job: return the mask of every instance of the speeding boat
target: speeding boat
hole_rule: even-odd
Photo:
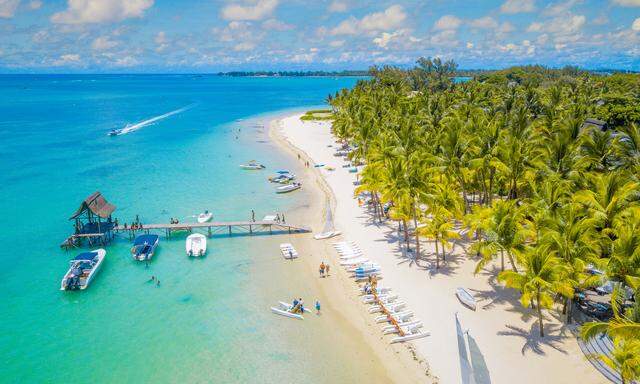
[[[145,234],[137,236],[131,249],[131,253],[134,259],[141,261],[149,260],[153,257],[154,253],[159,241],[159,236],[152,234]]]
[[[202,256],[206,253],[207,245],[207,241],[206,236],[198,233],[190,234],[186,239],[186,251],[188,256],[197,257]]]
[[[85,252],[80,254],[70,261],[70,267],[61,282],[61,290],[82,290],[86,289],[99,269],[107,252],[103,249],[98,249],[90,252]]]
[[[460,287],[456,289],[456,295],[461,302],[466,306],[471,309],[475,311],[476,309],[476,301],[472,294],[467,290],[463,288]]]
[[[261,170],[267,168],[263,165],[258,163],[254,160],[253,160],[248,163],[249,164],[244,164],[240,165],[240,168],[246,170]]]
[[[287,193],[295,190],[300,189],[302,184],[298,182],[293,183],[281,186],[276,188],[276,193]]]
[[[116,136],[120,134],[121,130],[122,129],[113,129],[107,134],[110,136]]]
[[[211,221],[213,216],[212,213],[207,210],[204,211],[206,212],[198,214],[197,219],[198,223],[203,223]]]

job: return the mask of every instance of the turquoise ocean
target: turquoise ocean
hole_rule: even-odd
[[[285,293],[274,240],[268,236],[218,236],[209,240],[209,254],[201,259],[188,259],[184,250],[184,235],[161,239],[159,249],[148,267],[130,259],[130,240],[121,234],[108,248],[103,268],[86,291],[60,292],[60,281],[77,251],[63,251],[59,244],[74,230],[69,218],[85,197],[98,190],[117,207],[113,217],[128,223],[138,214],[142,223],[167,222],[172,217],[194,222],[194,215],[206,209],[213,211],[215,220],[248,220],[252,208],[258,217],[304,205],[305,193],[277,196],[265,177],[278,168],[297,169],[289,157],[271,143],[267,134],[268,120],[287,111],[322,105],[328,94],[355,84],[357,78],[237,78],[191,75],[0,75],[0,303],[0,382],[6,383],[243,382],[356,382],[358,368],[349,369],[339,349],[328,355],[336,338],[313,337],[314,346],[305,345],[303,324],[270,314],[268,291]],[[145,121],[174,111],[179,111],[122,136],[108,137],[109,130]],[[241,172],[238,165],[255,158],[269,166],[266,172]],[[159,287],[147,281],[153,275],[162,280]],[[273,273],[274,281],[265,277],[265,272]]]

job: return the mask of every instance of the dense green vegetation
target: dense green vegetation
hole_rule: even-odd
[[[477,273],[493,260],[499,260],[498,280],[522,293],[521,305],[537,310],[540,336],[544,336],[543,312],[557,304],[569,320],[576,293],[609,280],[614,282],[613,317],[608,321],[583,324],[581,336],[588,338],[605,331],[614,339],[614,356],[602,360],[619,371],[627,382],[640,376],[640,309],[629,293],[640,291],[640,75],[633,74],[596,75],[571,67],[556,70],[538,66],[518,67],[477,76],[471,81],[455,84],[451,79],[457,69],[456,63],[421,58],[414,69],[404,70],[392,67],[372,68],[370,78],[359,82],[353,90],[344,90],[328,98],[334,113],[333,133],[353,145],[352,160],[364,163],[359,191],[370,191],[375,220],[397,220],[405,248],[411,248],[416,261],[442,267],[453,238],[463,235],[470,239],[467,255],[477,261]],[[419,238],[434,241],[434,254],[421,252]],[[602,119],[607,125],[584,124],[587,119]],[[392,205],[385,215],[384,204]]]

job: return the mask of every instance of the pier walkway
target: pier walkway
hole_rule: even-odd
[[[228,232],[228,234],[232,234],[234,230],[241,233],[247,233],[252,234],[258,232],[268,232],[271,234],[275,232],[300,233],[310,232],[309,228],[278,221],[266,220],[268,221],[241,221],[219,222],[191,223],[165,224],[143,224],[141,228],[133,229],[120,225],[113,228],[114,233],[124,232],[128,233],[130,237],[134,237],[136,233],[141,232],[148,233],[152,231],[164,231],[167,237],[171,236],[171,232],[181,232],[185,231],[192,232],[196,229],[206,230],[209,237],[217,233]]]

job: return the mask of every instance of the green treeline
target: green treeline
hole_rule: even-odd
[[[582,291],[610,282],[613,287],[611,319],[583,324],[582,337],[589,338],[606,331],[613,338],[615,347],[612,357],[602,357],[603,362],[621,373],[626,383],[640,375],[640,307],[634,299],[640,290],[640,74],[599,75],[571,67],[551,69],[540,66],[518,67],[476,75],[469,81],[456,83],[452,79],[458,72],[455,62],[420,58],[414,68],[375,67],[370,70],[371,78],[360,80],[352,90],[343,90],[328,98],[334,114],[333,134],[350,144],[352,161],[363,164],[358,192],[369,193],[376,221],[396,220],[404,249],[411,249],[417,263],[430,263],[436,270],[446,264],[452,241],[461,236],[468,238],[467,255],[477,261],[477,273],[495,259],[498,263],[497,280],[521,292],[521,305],[536,309],[540,336],[544,335],[543,312],[557,305],[568,323]],[[421,251],[419,238],[433,242],[434,253]]]

